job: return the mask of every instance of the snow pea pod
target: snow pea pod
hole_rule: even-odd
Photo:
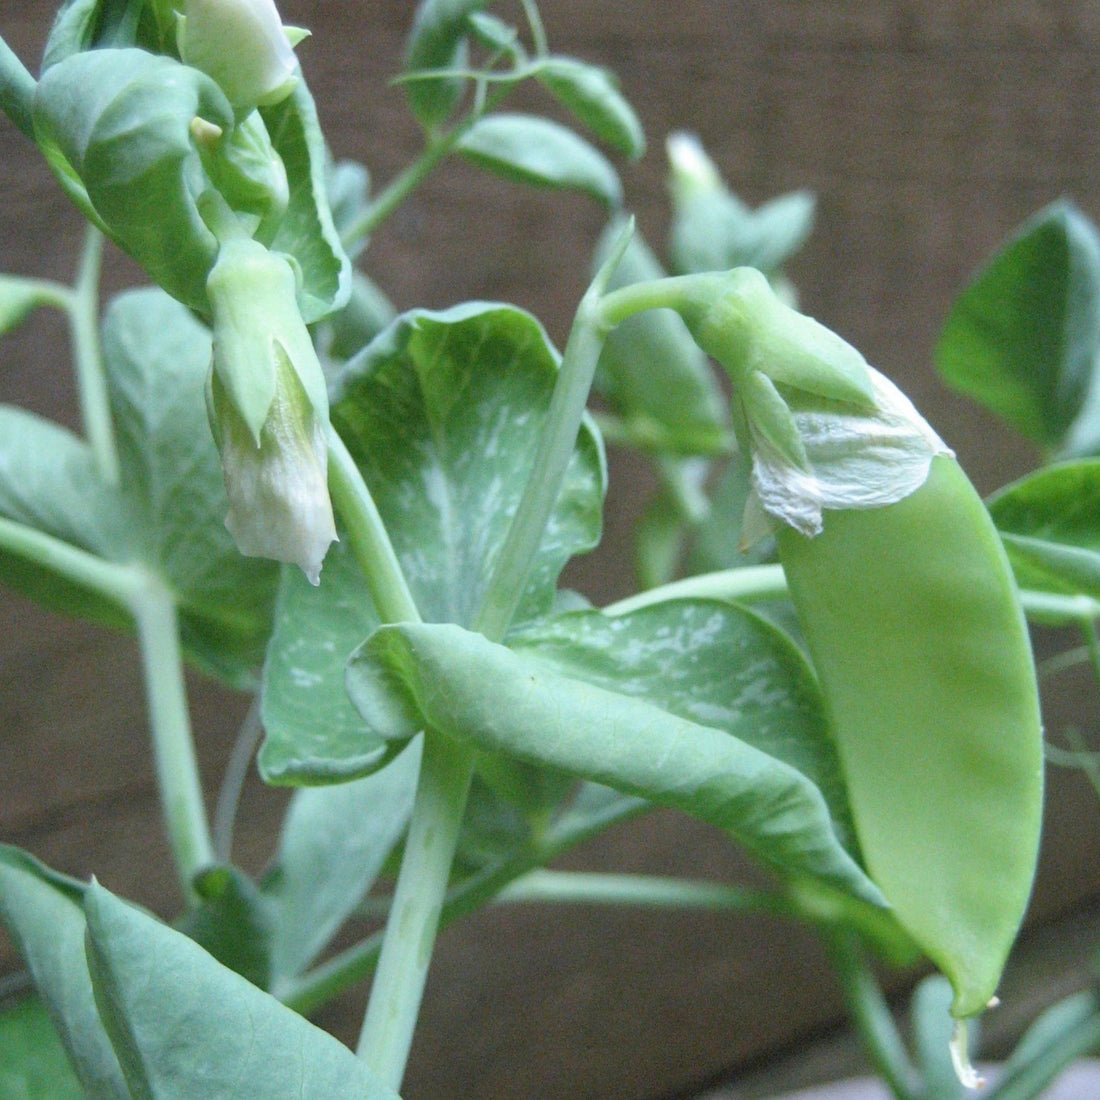
[[[941,454],[933,458],[927,480],[916,491],[882,508],[826,510],[823,532],[810,538],[785,524],[778,525],[777,540],[792,599],[820,677],[837,742],[865,864],[902,923],[954,985],[953,1015],[962,1019],[980,1012],[990,1001],[1027,904],[1036,863],[1042,803],[1042,753],[1039,708],[1027,629],[1004,550],[980,498],[952,456]]]

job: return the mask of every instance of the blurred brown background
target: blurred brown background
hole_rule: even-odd
[[[1084,0],[818,0],[541,1],[551,48],[613,67],[644,121],[652,148],[641,164],[621,166],[629,202],[647,239],[659,246],[666,230],[663,141],[670,129],[694,129],[739,195],[754,205],[784,190],[807,186],[819,196],[818,228],[791,270],[806,310],[836,329],[907,389],[986,492],[1026,470],[1033,459],[1024,446],[973,406],[944,392],[931,372],[930,352],[946,310],[969,273],[1024,217],[1063,194],[1100,218],[1100,5]],[[580,910],[498,909],[443,934],[410,1072],[407,1098],[615,1098],[645,1100],[676,1096],[828,1029],[839,1017],[838,994],[812,938],[774,922]],[[111,888],[170,915],[177,902],[152,786],[134,643],[51,615],[5,592],[0,598],[0,837],[75,875],[96,874]],[[364,265],[400,307],[443,306],[471,297],[507,299],[536,312],[560,343],[584,284],[602,213],[584,198],[531,193],[449,162],[376,237]],[[416,156],[420,137],[391,85],[414,4],[397,0],[282,0],[283,17],[315,31],[299,51],[336,155],[363,160],[382,184]],[[0,268],[68,280],[75,262],[81,225],[31,147],[6,120],[0,120]],[[1048,831],[1034,921],[1077,913],[1100,889],[1100,819],[1096,798],[1079,774],[1052,769]],[[661,814],[610,835],[571,864],[742,879],[749,873],[723,839],[685,820]],[[61,325],[45,314],[0,344],[0,398],[75,423],[75,406]],[[613,455],[611,519],[604,547],[572,571],[570,581],[601,602],[629,591],[631,566],[623,525],[649,491],[645,478]],[[214,790],[246,702],[195,680],[195,722],[205,777]],[[1068,725],[1100,739],[1097,692],[1085,675],[1060,676],[1047,702],[1047,727],[1056,739]],[[269,853],[282,797],[250,785],[237,855],[258,870]],[[54,4],[27,0],[0,13],[0,32],[34,71]],[[355,1034],[362,994],[331,1008],[323,1021],[347,1038]],[[112,286],[136,277],[116,256],[109,267]],[[0,975],[18,966],[6,941],[0,940]]]

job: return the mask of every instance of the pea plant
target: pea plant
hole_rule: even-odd
[[[35,76],[0,39],[0,107],[40,152],[89,225],[74,286],[13,272],[0,280],[0,328],[10,331],[39,306],[67,313],[84,427],[80,435],[18,407],[0,406],[0,577],[49,607],[136,635],[143,661],[157,783],[184,906],[172,924],[10,846],[0,847],[0,916],[26,964],[27,980],[0,1012],[0,1089],[4,1096],[394,1098],[400,1090],[438,929],[499,898],[581,898],[768,912],[811,925],[826,941],[870,1057],[898,1098],[952,1097],[979,1083],[967,1051],[968,1026],[992,1001],[1028,902],[1039,846],[1044,754],[1028,621],[1078,626],[1098,675],[1100,592],[1100,239],[1082,214],[1061,203],[1031,221],[959,297],[937,353],[943,376],[1040,444],[1042,468],[983,503],[948,447],[899,390],[841,338],[799,311],[783,266],[810,233],[813,200],[799,192],[751,210],[729,190],[697,139],[679,133],[668,140],[674,227],[664,261],[635,232],[614,165],[596,144],[630,158],[644,153],[642,125],[607,71],[551,52],[533,0],[494,14],[487,0],[424,0],[415,9],[400,78],[425,139],[421,157],[376,193],[363,166],[332,158],[295,50],[306,32],[283,25],[271,0],[65,0]],[[522,185],[584,192],[607,208],[607,227],[561,354],[533,315],[508,304],[479,301],[397,314],[355,263],[376,231],[441,161],[457,156]],[[184,663],[256,698],[263,780],[294,789],[268,871],[253,879],[213,839],[190,733]],[[674,807],[722,830],[770,872],[768,888],[548,871],[560,854],[654,806]],[[651,460],[660,489],[637,528],[638,594],[600,609],[557,583],[566,562],[598,544],[606,488],[605,439]],[[1100,1036],[1100,1007],[1088,992],[1043,1018],[988,1096],[1031,1097]],[[894,1029],[871,960],[937,968],[915,994],[912,1054]],[[306,1020],[331,998],[371,979],[356,1052]],[[106,242],[138,261],[153,285],[123,292],[101,309],[98,275]],[[503,109],[519,84],[537,84],[577,126]],[[336,951],[331,943],[369,904],[382,930]]]

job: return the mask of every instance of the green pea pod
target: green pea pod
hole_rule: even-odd
[[[73,199],[172,296],[203,313],[210,312],[204,284],[217,252],[217,241],[201,217],[195,200],[210,184],[192,136],[192,123],[196,116],[226,130],[234,125],[233,110],[213,80],[171,58],[129,48],[95,50],[70,56],[48,68],[37,86],[34,107],[35,134],[49,163]]]
[[[948,977],[954,988],[953,1014],[962,1019],[982,1011],[992,997],[1028,901],[1037,855],[1042,796],[1042,756],[1039,708],[1027,629],[1005,552],[980,498],[954,459],[938,453],[923,486],[884,507],[825,511],[823,532],[811,538],[782,523],[776,535],[792,598],[825,690],[865,864],[907,930]]]

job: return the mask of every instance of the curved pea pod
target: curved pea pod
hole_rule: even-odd
[[[195,116],[226,130],[234,125],[233,109],[213,79],[170,58],[128,48],[94,50],[70,56],[48,68],[37,86],[34,105],[35,135],[50,165],[74,201],[174,297],[205,314],[210,312],[204,283],[217,252],[218,243],[198,212],[197,197],[210,186],[191,132]]]
[[[911,494],[882,507],[825,511],[823,532],[811,538],[781,523],[776,537],[792,598],[820,677],[837,742],[859,840],[867,868],[907,930],[950,980],[954,989],[953,1015],[962,1019],[981,1011],[992,998],[1028,901],[1036,863],[1042,807],[1042,755],[1039,707],[1027,629],[1006,555],[980,498],[952,456],[937,454],[925,482]]]

